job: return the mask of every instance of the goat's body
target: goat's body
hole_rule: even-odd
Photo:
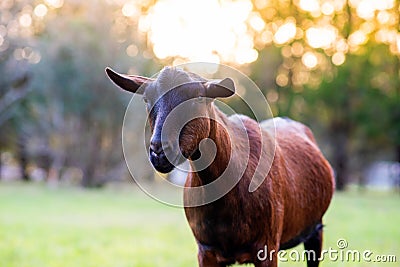
[[[334,189],[332,170],[318,148],[311,132],[307,127],[297,122],[281,118],[265,121],[260,124],[263,134],[259,133],[259,125],[253,120],[244,116],[239,116],[249,134],[250,150],[249,163],[244,174],[236,186],[223,197],[212,203],[198,207],[185,208],[187,218],[199,246],[199,266],[225,266],[236,262],[243,263],[254,263],[258,266],[276,266],[276,260],[261,262],[257,259],[257,252],[267,246],[269,251],[273,250],[277,251],[282,247],[304,241],[308,230],[321,223],[322,217],[329,205]],[[271,145],[270,139],[261,142],[261,138],[268,139],[273,133],[274,126],[276,130],[276,148],[271,168],[266,178],[256,191],[249,193],[248,188],[262,151],[270,149],[265,145]],[[198,186],[202,184],[204,174],[192,173],[187,178],[186,186]],[[238,116],[229,118],[229,123],[237,123]],[[189,200],[191,196],[184,194],[185,203]],[[240,142],[239,139],[232,142]],[[264,159],[260,158],[261,164]],[[264,147],[259,146],[263,143]]]
[[[149,149],[149,158],[156,170],[165,173],[169,172],[186,158],[190,159],[193,172],[188,175],[184,192],[185,214],[199,246],[198,258],[200,267],[225,266],[234,262],[245,263],[254,263],[256,267],[266,266],[277,267],[277,251],[304,242],[305,249],[314,251],[319,257],[322,240],[322,217],[329,205],[334,189],[334,183],[332,170],[317,146],[311,131],[305,125],[286,119],[277,118],[258,123],[247,117],[239,115],[228,117],[216,108],[210,99],[233,96],[235,90],[234,81],[228,77],[222,80],[208,81],[196,75],[174,68],[164,68],[155,80],[139,76],[121,75],[108,68],[106,71],[111,80],[125,90],[135,93],[143,94],[149,114],[149,122],[152,133]],[[213,139],[216,149],[215,159],[212,151],[201,151],[200,143],[206,139]],[[260,249],[264,249],[266,245],[270,256],[264,261],[258,258]],[[318,260],[307,260],[308,267],[318,267]],[[202,187],[198,190],[189,190],[202,185],[212,185]]]
[[[281,158],[282,164],[278,167],[284,181],[281,199],[283,196],[285,210],[281,240],[281,244],[286,243],[306,229],[320,222],[329,205],[334,189],[334,181],[332,169],[320,151],[317,145],[310,129],[302,124],[288,119],[276,118],[275,120],[277,149],[275,155]],[[270,124],[273,122],[268,121],[261,123],[261,127],[265,128],[265,124]],[[270,172],[270,177],[275,177]]]

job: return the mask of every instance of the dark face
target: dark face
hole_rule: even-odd
[[[135,76],[117,73],[107,67],[106,72],[108,76],[116,85],[125,90],[133,93],[142,94],[144,99],[147,104],[148,118],[151,128],[152,133],[150,142],[149,153],[150,161],[157,171],[164,173],[168,173],[176,166],[185,160],[199,154],[197,152],[200,141],[209,136],[210,130],[211,103],[214,98],[221,97],[228,97],[233,95],[235,91],[234,83],[232,79],[228,78],[216,81],[209,81],[195,74],[186,72],[180,69],[172,67],[167,67],[162,70],[156,80],[140,76]]]
[[[210,128],[209,118],[208,120],[210,101],[202,94],[205,90],[202,82],[194,82],[181,85],[165,92],[150,84],[146,89],[143,96],[146,103],[149,115],[148,119],[150,124],[152,133],[150,141],[149,154],[149,159],[156,170],[163,173],[167,173],[173,170],[175,166],[179,165],[186,159],[191,157],[198,148],[198,145],[201,140],[208,137]]]

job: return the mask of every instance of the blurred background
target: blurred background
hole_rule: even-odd
[[[129,94],[116,90],[104,75],[104,67],[111,66],[122,72],[151,76],[165,65],[176,65],[191,61],[203,61],[227,64],[242,71],[251,77],[267,97],[275,116],[286,116],[303,122],[312,127],[324,152],[334,167],[337,178],[337,190],[343,190],[349,182],[360,185],[373,184],[388,187],[400,186],[399,174],[400,152],[400,62],[399,1],[389,0],[376,1],[358,0],[319,1],[315,0],[281,1],[266,0],[218,1],[138,1],[112,0],[96,1],[48,0],[44,1],[2,0],[0,7],[0,116],[1,180],[17,179],[80,184],[86,187],[97,187],[113,180],[129,179],[122,157],[120,136],[124,111],[130,98]],[[377,182],[376,171],[381,178]]]
[[[202,61],[226,64],[246,73],[263,91],[275,116],[286,116],[304,123],[312,128],[323,151],[335,170],[338,191],[351,191],[338,200],[339,213],[353,214],[358,211],[345,209],[351,201],[368,209],[386,210],[382,218],[393,216],[394,222],[399,220],[398,210],[400,186],[400,1],[396,0],[188,0],[184,1],[174,0],[0,0],[0,196],[4,213],[1,219],[6,226],[19,224],[27,231],[26,217],[11,217],[22,207],[44,220],[37,219],[38,226],[50,225],[39,211],[55,212],[51,218],[60,218],[59,206],[45,206],[60,201],[75,219],[78,207],[66,205],[72,198],[82,202],[83,214],[89,214],[92,206],[92,217],[76,220],[85,225],[107,211],[123,221],[106,221],[105,226],[124,224],[132,218],[112,213],[113,201],[125,208],[136,206],[141,213],[149,205],[139,191],[123,194],[125,187],[134,187],[122,155],[121,132],[124,112],[131,96],[115,88],[104,75],[104,68],[109,65],[118,71],[150,77],[166,65],[176,65],[192,61]],[[32,263],[24,265],[22,258],[36,259],[37,252],[25,258],[16,252],[19,245],[25,243],[24,234],[15,242],[15,235],[3,235],[3,251],[8,251],[3,258],[12,266],[36,266]],[[396,234],[398,241],[384,241],[393,250],[400,251],[400,233],[387,226],[388,237]],[[152,169],[142,171],[151,183],[158,184]],[[77,188],[111,187],[115,188],[101,193]],[[191,266],[195,260],[194,253],[187,262],[183,261],[182,266]],[[195,251],[194,241],[189,238],[189,251]],[[48,191],[44,185],[60,188],[56,192]],[[368,221],[371,215],[363,212],[361,221]],[[376,202],[375,193],[383,197],[383,203]],[[344,224],[336,230],[353,231]],[[95,210],[99,206],[111,206],[109,210]],[[183,215],[179,213],[179,224],[185,225]],[[377,237],[379,229],[370,238],[384,242]],[[83,262],[63,265],[61,260],[57,266],[72,266]],[[58,233],[61,226],[55,223],[54,231]],[[148,266],[162,266],[149,260]],[[94,205],[85,209],[85,201]],[[134,266],[147,266],[143,261]],[[191,234],[187,228],[182,235]]]

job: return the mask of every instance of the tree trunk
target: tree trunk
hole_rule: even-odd
[[[348,160],[349,160],[348,155],[348,137],[345,129],[340,129],[336,127],[332,127],[335,128],[332,139],[333,141],[333,166],[335,174],[336,182],[336,190],[341,191],[345,190],[345,188],[348,182],[349,171]]]
[[[62,168],[63,168],[65,161],[65,156],[63,153],[59,152],[53,152],[52,159],[53,157],[52,163],[50,159],[46,165],[47,177],[46,182],[50,185],[56,185],[60,180],[60,173]]]
[[[87,159],[85,166],[83,168],[83,177],[81,183],[82,187],[89,188],[99,187],[103,184],[99,184],[96,178],[96,170],[97,164],[99,164],[101,144],[101,133],[99,129],[95,128],[91,135],[91,139],[89,139]]]
[[[19,136],[18,137],[18,158],[20,169],[20,176],[23,181],[29,181],[31,180],[29,176],[27,171],[28,159],[27,151],[26,146],[26,139],[21,135]]]
[[[95,169],[94,164],[91,163],[93,162],[89,162],[85,168],[83,172],[83,176],[82,180],[81,185],[86,188],[90,188],[95,187],[94,177],[95,173]]]
[[[2,153],[0,150],[0,182],[2,179],[2,169],[3,165],[2,158]]]
[[[397,171],[397,173],[395,173],[395,186],[398,192],[400,193],[400,143],[396,145],[397,162],[398,166],[396,169]]]

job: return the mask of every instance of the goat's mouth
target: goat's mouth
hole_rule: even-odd
[[[175,167],[182,163],[185,159],[185,157],[182,157],[182,155],[178,153],[177,155],[172,154],[168,154],[168,158],[163,150],[160,154],[156,154],[151,151],[150,152],[150,161],[155,169],[159,172],[164,173],[168,173],[172,171]]]
[[[168,173],[172,171],[175,167],[166,157],[164,153],[160,154],[161,155],[156,155],[152,153],[150,153],[150,161],[155,169],[159,172],[164,173]]]

